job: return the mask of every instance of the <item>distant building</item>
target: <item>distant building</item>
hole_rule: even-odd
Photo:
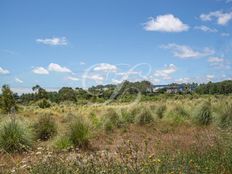
[[[154,85],[153,88],[153,92],[156,93],[162,91],[167,92],[165,93],[173,94],[187,92],[192,92],[194,89],[194,87],[190,85],[190,86],[187,87],[185,84],[176,84],[174,85]]]
[[[180,93],[184,92],[184,87],[180,86],[171,86],[166,88],[166,93],[173,94]]]

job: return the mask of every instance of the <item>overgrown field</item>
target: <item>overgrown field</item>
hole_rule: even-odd
[[[215,96],[211,95],[205,96],[195,96],[175,95],[172,97],[161,97],[153,101],[126,103],[121,103],[117,102],[106,105],[100,104],[79,105],[69,102],[57,104],[51,104],[51,106],[43,109],[36,103],[26,106],[21,105],[18,109],[18,113],[14,114],[0,115],[0,173],[31,173],[46,174],[87,173],[138,174],[181,173],[210,173],[208,174],[221,173],[227,174],[232,173],[232,96]]]

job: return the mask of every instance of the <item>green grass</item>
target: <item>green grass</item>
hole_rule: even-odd
[[[78,118],[74,121],[75,122],[71,124],[70,129],[67,135],[69,139],[69,140],[73,145],[73,146],[81,148],[86,148],[88,147],[90,132],[89,126],[83,119],[79,118]]]
[[[38,139],[45,141],[53,137],[57,134],[57,126],[54,118],[52,118],[52,116],[48,114],[43,114],[45,115],[41,115],[33,126],[33,130],[35,134],[35,137]]]
[[[194,118],[197,124],[202,125],[207,125],[211,124],[213,118],[212,115],[211,104],[209,102],[205,102],[201,104],[196,108],[196,109]]]
[[[30,136],[30,131],[26,126],[19,122],[15,120],[11,120],[3,123],[2,124],[0,127],[0,148],[7,152],[11,152],[9,153],[16,152],[21,152],[26,151],[31,148],[32,143],[31,134]]]
[[[177,149],[176,152],[171,152],[167,151],[156,155],[148,153],[146,149],[146,145],[142,148],[133,143],[129,142],[125,142],[119,146],[117,152],[113,156],[106,152],[104,153],[95,153],[91,155],[78,155],[76,162],[67,162],[64,160],[58,159],[54,157],[44,162],[40,162],[32,166],[31,173],[37,173],[41,174],[50,173],[77,173],[81,174],[90,173],[123,174],[144,174],[185,173],[193,174],[198,173],[211,174],[226,173],[232,173],[232,145],[231,136],[232,135],[228,134],[229,139],[217,139],[217,143],[211,146],[206,147],[205,151],[200,151],[197,146],[193,146],[192,148],[187,151],[181,151]]]

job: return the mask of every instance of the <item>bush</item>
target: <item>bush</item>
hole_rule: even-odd
[[[112,109],[108,109],[110,110],[107,110],[103,117],[102,116],[103,126],[104,130],[108,132],[108,131],[112,131],[114,129],[112,128],[118,127],[116,128],[121,127],[122,122],[121,121],[118,114]]]
[[[189,115],[189,114],[183,107],[178,105],[178,107],[177,105],[174,109],[174,112],[179,116],[184,117],[188,117]]]
[[[223,128],[228,128],[232,126],[232,104],[227,104],[223,109],[221,114],[219,118],[220,120],[220,126]]]
[[[57,140],[55,143],[55,148],[60,149],[67,149],[72,146],[72,144],[70,140],[67,136],[63,136],[58,139]]]
[[[126,123],[133,123],[135,118],[133,114],[127,110],[126,109],[122,109],[121,112],[122,117],[122,121]]]
[[[71,143],[76,147],[84,148],[88,146],[90,131],[89,132],[89,127],[86,122],[82,119],[78,118],[70,127],[70,130],[68,136]]]
[[[51,106],[50,102],[48,100],[44,99],[40,100],[37,102],[37,103],[39,107],[43,109],[48,108]]]
[[[198,107],[195,114],[195,119],[198,124],[203,125],[209,125],[212,121],[212,115],[211,106],[209,102],[206,102],[204,103],[199,106]]]
[[[22,152],[27,150],[31,147],[32,143],[31,138],[29,131],[25,126],[18,122],[14,120],[10,120],[5,123],[2,124],[0,130],[0,148],[1,148],[8,152]]]
[[[161,105],[157,108],[156,112],[156,116],[157,114],[158,118],[162,119],[164,115],[164,113],[166,110],[166,105]]]
[[[4,114],[5,113],[9,113],[17,111],[17,107],[13,92],[11,90],[9,86],[7,85],[3,85],[2,88],[2,92],[0,100],[0,107]]]
[[[136,118],[136,122],[142,125],[144,124],[148,124],[154,121],[154,119],[152,113],[146,108],[141,108],[141,112],[137,114],[135,120]]]
[[[89,121],[90,121],[92,126],[95,128],[99,128],[101,126],[100,121],[100,120],[95,113],[91,112],[88,116]]]
[[[33,126],[36,138],[44,141],[49,139],[55,135],[56,135],[57,131],[57,127],[55,121],[50,115],[46,114],[41,116],[40,116],[36,123],[33,125],[35,126]]]

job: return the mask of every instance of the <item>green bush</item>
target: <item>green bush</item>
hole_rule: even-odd
[[[8,152],[22,152],[27,150],[31,147],[32,143],[32,142],[29,129],[26,128],[25,125],[23,125],[17,121],[13,120],[11,120],[2,124],[0,128],[0,148],[1,148]]]
[[[166,105],[161,105],[157,108],[156,113],[157,117],[158,115],[158,118],[162,119],[166,110]]]
[[[95,113],[91,112],[88,116],[89,121],[90,121],[92,126],[95,128],[99,128],[101,126],[100,121],[100,120]]]
[[[212,121],[212,117],[211,104],[208,102],[206,102],[198,106],[196,111],[195,114],[195,121],[198,123],[196,124],[203,125],[209,125]]]
[[[47,114],[40,116],[36,123],[33,126],[36,138],[44,141],[49,139],[56,135],[57,133],[57,128],[55,120],[49,115]]]
[[[37,103],[39,107],[43,109],[48,108],[52,105],[51,104],[48,100],[44,99],[40,100],[37,102]]]
[[[220,120],[220,126],[223,128],[227,128],[232,127],[232,104],[227,104],[223,107],[222,112],[219,118]]]
[[[60,137],[55,141],[55,148],[60,149],[67,149],[72,146],[72,144],[69,138],[70,137],[64,136]]]
[[[173,111],[179,116],[184,117],[188,117],[189,115],[189,113],[181,106],[179,105],[175,107]]]
[[[82,119],[78,118],[73,122],[75,123],[71,124],[69,133],[68,134],[69,139],[72,144],[76,147],[85,148],[88,146],[90,132],[89,127],[85,121]]]
[[[137,114],[135,119],[137,123],[142,125],[144,124],[148,124],[154,121],[154,119],[152,113],[146,108],[140,108],[141,110],[141,112]]]
[[[103,126],[104,130],[108,132],[113,130],[116,126],[117,128],[121,127],[122,123],[120,119],[118,114],[112,109],[108,109],[105,114],[104,114],[102,118]]]
[[[126,123],[133,123],[135,118],[133,114],[127,110],[126,109],[122,109],[121,111],[122,121]]]

